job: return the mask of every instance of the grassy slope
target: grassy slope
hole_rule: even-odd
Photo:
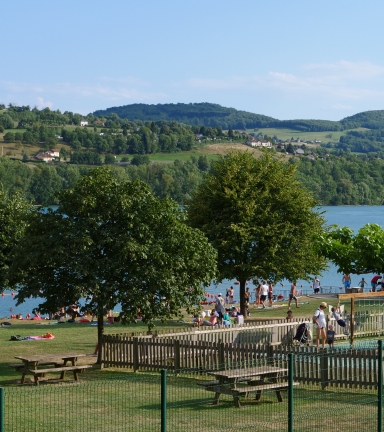
[[[312,141],[317,140],[323,142],[338,142],[341,136],[347,134],[345,133],[349,131],[337,131],[309,132],[301,132],[293,129],[283,128],[261,128],[256,130],[256,133],[261,133],[272,137],[275,135],[280,139],[284,140],[293,138],[295,139],[299,139],[303,141]],[[350,129],[353,130],[363,131],[369,129],[363,128]],[[247,132],[254,132],[254,129],[248,129]],[[326,136],[332,134],[331,138]]]

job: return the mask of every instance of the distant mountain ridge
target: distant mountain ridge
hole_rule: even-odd
[[[222,105],[204,102],[206,103],[195,103],[159,104],[155,105],[145,104],[133,104],[110,108],[93,112],[94,116],[102,116],[106,117],[114,113],[123,119],[147,121],[176,121],[190,125],[199,125],[209,127],[221,127],[224,129],[239,129],[267,127],[282,128],[289,128],[301,131],[335,131],[353,128],[362,127],[373,129],[377,129],[384,128],[384,110],[368,111],[356,114],[338,121],[320,120],[308,119],[284,120],[280,120],[267,116],[263,115],[221,106]]]

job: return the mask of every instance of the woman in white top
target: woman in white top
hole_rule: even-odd
[[[316,344],[317,342],[317,347],[319,347],[320,335],[322,339],[322,348],[325,348],[326,332],[326,320],[324,312],[327,306],[327,303],[323,302],[322,302],[319,307],[315,312],[313,316],[313,321],[317,330],[317,337]]]

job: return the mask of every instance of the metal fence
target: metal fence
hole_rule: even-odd
[[[45,431],[49,432],[138,431],[184,432],[229,431],[313,431],[335,429],[354,431],[382,431],[383,383],[382,379],[383,349],[382,341],[366,341],[363,348],[319,349],[274,353],[273,357],[259,357],[250,362],[226,362],[212,367],[192,369],[184,368],[177,370],[171,365],[168,370],[137,372],[105,369],[100,371],[97,379],[83,379],[73,383],[14,386],[0,389],[0,432],[20,432]]]

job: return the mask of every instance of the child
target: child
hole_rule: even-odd
[[[339,302],[336,308],[334,308],[332,307],[331,311],[336,321],[339,326],[344,328],[344,334],[347,335],[348,333],[348,325],[341,317],[340,313],[340,309]]]
[[[330,348],[333,348],[334,346],[335,330],[334,332],[333,327],[334,326],[330,325],[327,332],[327,341],[329,345]]]
[[[286,320],[292,320],[293,318],[293,314],[291,310],[288,310],[287,313]]]

